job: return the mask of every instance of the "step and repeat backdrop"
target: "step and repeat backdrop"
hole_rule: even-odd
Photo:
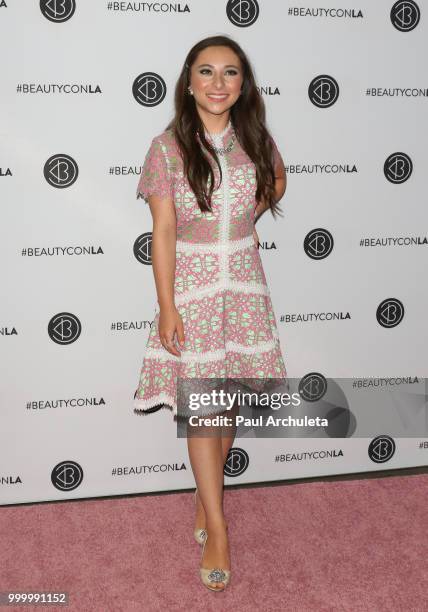
[[[177,435],[177,424],[168,408],[143,415],[134,413],[133,400],[156,303],[151,257],[152,218],[149,207],[135,197],[138,179],[151,139],[162,132],[173,115],[173,91],[186,54],[199,39],[223,33],[235,39],[249,55],[267,111],[267,123],[287,166],[288,186],[280,205],[284,216],[274,219],[268,211],[257,224],[261,255],[270,289],[288,375],[306,391],[308,402],[325,394],[326,410],[335,426],[319,429],[316,436],[280,432],[264,438],[254,426],[236,438],[225,467],[226,485],[426,465],[428,454],[426,419],[427,331],[427,120],[428,88],[425,59],[428,51],[427,13],[421,1],[286,2],[282,0],[192,0],[172,2],[80,2],[76,0],[21,2],[6,0],[0,3],[0,24],[2,52],[0,190],[2,206],[1,395],[0,503],[5,504],[191,488],[194,482],[185,439]]]

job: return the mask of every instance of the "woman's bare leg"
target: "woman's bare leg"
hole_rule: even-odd
[[[223,504],[224,464],[231,445],[233,441],[231,434],[232,427],[225,432],[215,426],[211,427],[198,428],[199,436],[194,431],[187,436],[189,457],[198,490],[197,503],[197,526],[206,528],[209,537],[205,546],[203,561],[203,567],[219,567],[225,569],[230,569],[230,555],[228,538],[226,528],[227,523],[224,515]],[[224,583],[218,583],[216,588],[223,588]],[[223,414],[230,416],[231,411],[227,411]],[[201,515],[202,511],[205,518],[205,525]],[[203,521],[198,523],[199,518]]]
[[[234,424],[234,418],[239,412],[238,406],[235,404],[231,410],[224,413],[223,414],[231,417],[232,423],[232,427],[223,427],[221,431],[222,456],[223,470],[231,447],[235,438],[236,432],[236,427]],[[205,511],[199,495],[196,494],[195,528],[206,528],[206,520]]]

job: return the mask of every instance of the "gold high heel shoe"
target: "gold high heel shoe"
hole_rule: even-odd
[[[200,573],[201,579],[203,583],[208,589],[221,592],[225,590],[226,586],[229,584],[231,575],[231,570],[216,568],[209,569],[200,567]],[[202,550],[201,561],[202,562],[204,551],[208,536],[208,533],[206,535]],[[210,585],[217,583],[223,583],[225,587],[219,588]]]
[[[195,528],[194,531],[194,538],[198,544],[203,545],[206,538],[206,530],[203,528]],[[194,500],[196,506],[196,499],[197,489],[196,487],[194,494]]]

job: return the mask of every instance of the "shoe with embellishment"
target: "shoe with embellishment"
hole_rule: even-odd
[[[201,579],[203,583],[207,588],[211,590],[220,592],[225,590],[226,586],[229,584],[231,575],[231,570],[224,569],[220,568],[212,568],[208,569],[206,568],[200,567],[200,573]],[[208,538],[208,534],[206,534],[205,540],[203,545],[201,559],[202,560],[206,543]],[[221,588],[212,586],[219,583],[223,583],[225,585]]]
[[[194,531],[194,538],[198,544],[203,545],[206,538],[206,530],[203,528],[195,528]],[[197,489],[196,487],[194,494],[194,500],[196,506],[196,501]]]

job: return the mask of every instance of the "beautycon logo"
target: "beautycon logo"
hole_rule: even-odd
[[[228,455],[225,465],[224,470],[224,475],[231,477],[235,477],[239,476],[247,470],[249,463],[249,455],[245,450],[241,448],[236,447],[230,449]]]
[[[323,259],[329,255],[332,251],[334,242],[331,233],[327,230],[323,228],[316,228],[308,233],[305,237],[303,246],[305,252],[310,258],[318,260]]]
[[[67,21],[73,16],[76,6],[75,0],[40,0],[40,9],[44,17],[53,22],[60,23]]]
[[[81,483],[83,479],[83,469],[79,464],[73,461],[62,461],[53,468],[51,475],[51,481],[55,488],[62,491],[70,491],[76,489]]]
[[[253,25],[259,16],[259,6],[257,0],[228,0],[226,8],[226,15],[233,25],[240,27],[247,27]]]
[[[402,152],[396,152],[390,155],[389,155],[384,164],[384,172],[386,179],[395,184],[403,183],[409,179],[412,173],[413,167],[411,158],[406,154]]]
[[[159,74],[152,72],[145,72],[137,76],[132,86],[132,93],[137,102],[142,105],[148,107],[152,107],[161,103],[165,98],[167,90],[166,84],[164,80]]]
[[[395,28],[402,32],[408,32],[414,29],[418,25],[420,18],[420,10],[417,4],[412,0],[399,0],[392,6],[390,14],[391,22]]]
[[[134,243],[133,251],[135,256],[138,261],[144,265],[152,265],[151,253],[152,239],[152,232],[146,232],[138,237]]]
[[[396,326],[402,322],[404,315],[404,307],[401,301],[396,298],[387,298],[380,303],[376,311],[376,319],[380,325],[386,328],[391,328]]]
[[[298,391],[301,398],[307,402],[312,402],[319,401],[325,394],[327,390],[327,380],[323,375],[317,372],[311,372],[304,376],[299,382]]]
[[[319,75],[312,80],[308,88],[308,95],[311,102],[316,106],[320,108],[326,108],[332,106],[337,101],[339,94],[339,87],[337,81],[332,77],[328,75]]]
[[[58,344],[64,345],[71,344],[77,340],[81,333],[82,326],[77,316],[67,312],[62,312],[53,316],[49,322],[48,327],[48,334],[51,339]]]
[[[78,166],[76,161],[71,156],[64,154],[55,154],[48,159],[45,164],[43,170],[46,181],[52,186],[56,188],[65,188],[70,186],[78,179]]]
[[[395,452],[395,442],[390,436],[386,435],[379,435],[370,442],[368,449],[368,453],[369,457],[373,462],[378,463],[385,463],[391,459]]]

